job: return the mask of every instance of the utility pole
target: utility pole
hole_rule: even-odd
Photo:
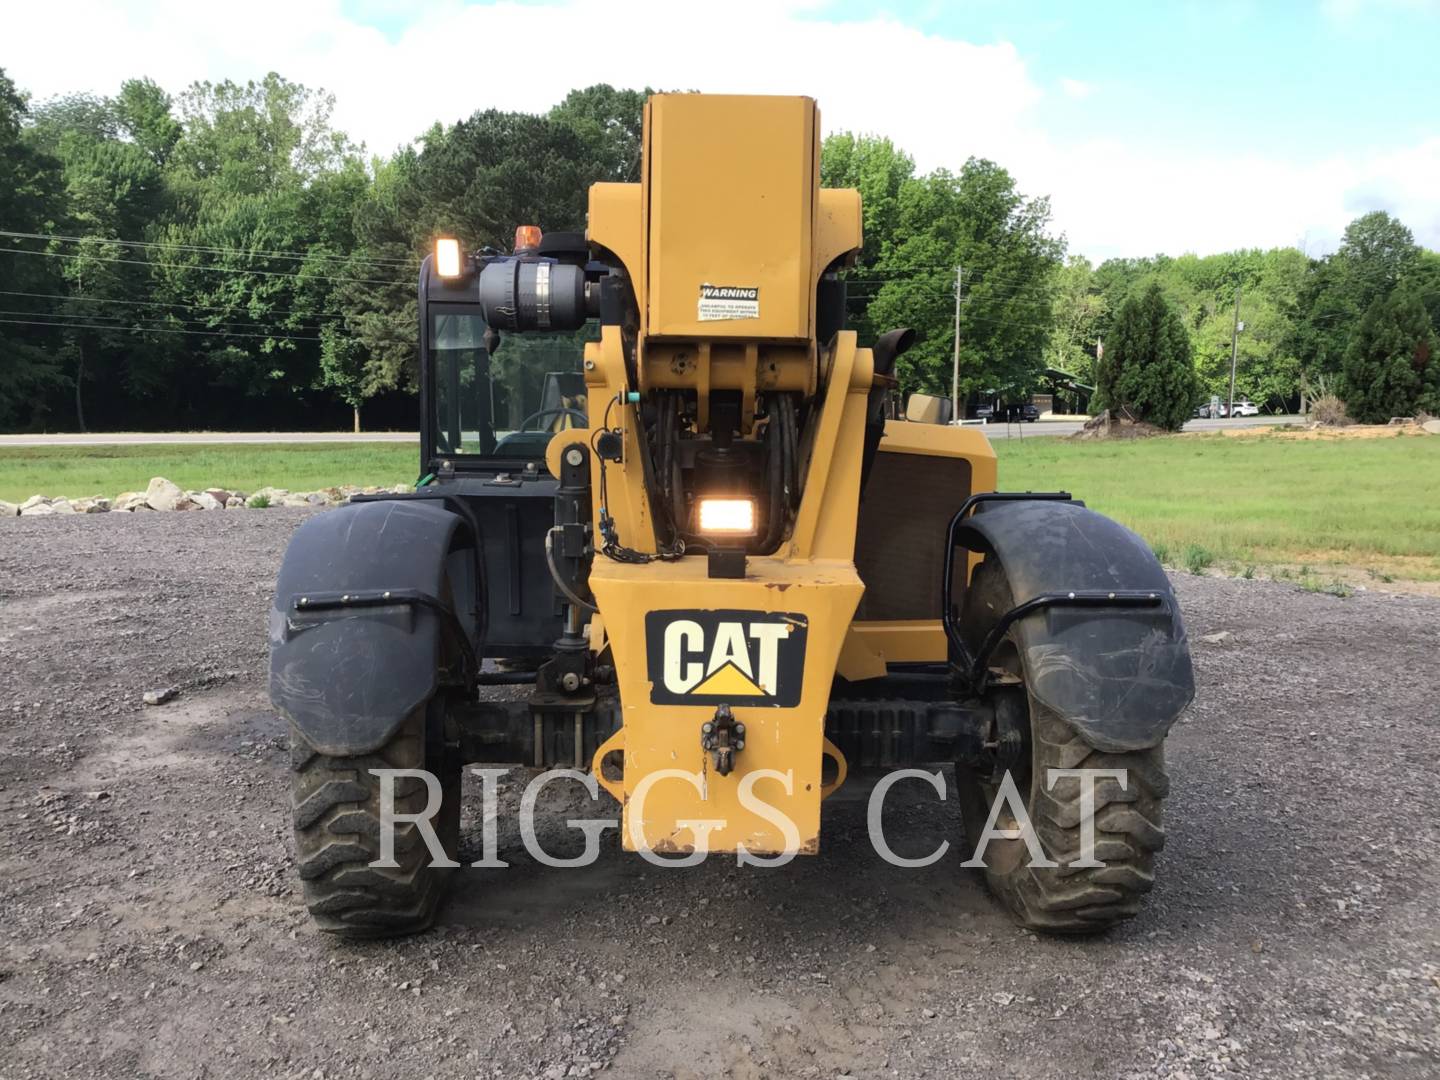
[[[1236,368],[1238,353],[1238,335],[1240,327],[1239,314],[1240,310],[1241,290],[1240,286],[1237,282],[1235,298],[1235,309],[1232,333],[1232,359],[1229,388],[1229,398],[1227,410],[1227,417],[1233,417],[1235,392]]]
[[[962,266],[956,266],[954,322],[954,337],[952,375],[952,423],[957,423],[963,418],[959,415],[961,406],[959,398],[960,329],[962,274]]]

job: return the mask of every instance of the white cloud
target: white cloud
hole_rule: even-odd
[[[1084,81],[1070,78],[1061,78],[1059,87],[1066,96],[1075,99],[1085,99],[1095,92],[1095,87],[1091,84]]]
[[[543,110],[572,87],[604,82],[630,87],[810,94],[820,101],[825,126],[886,134],[914,155],[920,168],[958,167],[971,155],[990,157],[1013,169],[1027,192],[1052,194],[1056,226],[1068,235],[1073,250],[1095,257],[1294,243],[1328,246],[1363,204],[1381,199],[1432,244],[1440,245],[1434,190],[1440,190],[1440,138],[1370,156],[1299,162],[1263,154],[1159,153],[1138,139],[1082,145],[1046,125],[1045,95],[1012,44],[977,45],[925,33],[889,17],[832,22],[805,0],[735,0],[720,6],[646,0],[575,0],[552,7],[504,3],[474,8],[453,0],[429,3],[393,38],[342,15],[339,0],[251,0],[243,5],[209,5],[187,0],[75,0],[66,9],[74,34],[55,35],[52,13],[41,5],[15,5],[6,16],[9,74],[38,97],[82,89],[112,94],[124,78],[146,73],[174,92],[196,79],[255,78],[270,70],[337,94],[336,122],[377,152],[388,152],[439,119],[448,124],[483,107]],[[1088,85],[1066,79],[1060,92],[1083,97]]]

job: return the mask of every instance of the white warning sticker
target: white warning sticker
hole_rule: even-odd
[[[745,287],[702,284],[698,305],[698,321],[711,321],[739,319],[759,319],[758,287]]]

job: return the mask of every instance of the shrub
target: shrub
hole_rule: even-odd
[[[250,497],[247,501],[247,507],[253,509],[263,509],[270,506],[270,500],[268,496],[261,494],[257,494]]]
[[[1311,418],[1317,423],[1328,426],[1346,426],[1353,423],[1346,409],[1344,402],[1335,394],[1328,394],[1313,400],[1311,404]]]
[[[1349,586],[1337,579],[1333,579],[1327,582],[1317,577],[1305,576],[1300,579],[1300,586],[1304,591],[1333,596],[1339,598],[1348,598],[1353,595],[1353,591]]]
[[[1191,544],[1184,549],[1184,564],[1190,573],[1199,575],[1215,561],[1212,553],[1201,545]]]

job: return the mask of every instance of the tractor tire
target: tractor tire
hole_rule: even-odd
[[[431,822],[448,858],[455,862],[459,839],[461,773],[458,752],[444,741],[445,708],[442,694],[438,696],[410,717],[391,739],[375,753],[350,758],[319,755],[291,725],[293,823],[297,861],[307,907],[319,929],[346,939],[363,939],[399,936],[423,931],[431,925],[443,898],[449,868],[431,866],[432,856],[417,826],[407,823],[395,827],[394,859],[399,868],[371,867],[380,858],[380,779],[370,769],[427,769],[438,777],[443,799]],[[397,777],[394,789],[395,813],[420,813],[428,802],[428,787],[420,777]]]
[[[1030,854],[1024,840],[992,839],[984,852],[985,878],[990,890],[1025,928],[1057,934],[1092,934],[1136,915],[1154,883],[1154,857],[1164,846],[1163,803],[1169,791],[1162,746],[1124,753],[1099,752],[1083,741],[1064,720],[1025,693],[1029,714],[1019,759],[1007,769],[1045,855],[1056,867],[1030,866]],[[1002,568],[991,558],[977,567],[965,604],[965,631],[973,649],[1014,599]],[[967,843],[966,859],[972,857],[999,789],[1001,777],[956,763]],[[1047,791],[1045,782],[1050,769],[1124,769],[1126,787],[1109,777],[1095,781],[1094,859],[1104,864],[1099,867],[1071,867],[1081,856],[1081,782],[1079,777],[1062,777]],[[1012,638],[1007,637],[991,662],[1024,678],[1023,662]],[[1015,827],[1013,816],[1003,811],[995,828]]]

